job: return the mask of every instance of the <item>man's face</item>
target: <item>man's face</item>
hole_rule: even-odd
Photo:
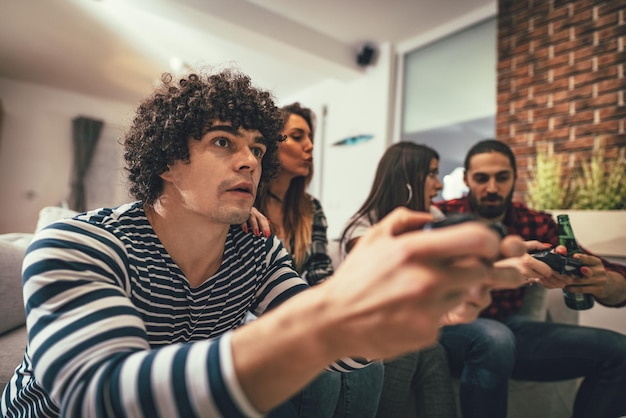
[[[263,138],[258,130],[234,130],[229,122],[215,121],[211,129],[199,140],[189,139],[189,164],[178,160],[161,176],[164,181],[164,190],[162,198],[179,200],[181,205],[187,210],[207,218],[213,222],[224,224],[240,224],[247,220],[254,202],[261,173],[261,160],[266,150]]]
[[[469,162],[469,167],[464,176],[464,180],[470,191],[469,196],[471,206],[478,216],[488,219],[502,218],[512,200],[514,188],[515,176],[513,169],[507,156],[498,152],[488,152],[473,155]]]

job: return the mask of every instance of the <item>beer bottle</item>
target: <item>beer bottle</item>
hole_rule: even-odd
[[[570,257],[577,253],[583,253],[576,240],[570,222],[568,215],[558,215],[557,218],[558,223],[559,243],[567,248],[567,256]],[[573,293],[567,291],[563,289],[564,300],[567,307],[576,310],[586,310],[592,308],[594,305],[594,300],[593,296],[589,294]]]

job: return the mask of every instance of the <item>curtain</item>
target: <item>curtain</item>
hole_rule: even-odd
[[[93,154],[103,126],[103,121],[93,119],[85,117],[77,117],[72,120],[73,134],[74,160],[71,181],[71,190],[68,202],[69,208],[78,212],[82,212],[86,210],[86,200],[84,180],[90,166]]]

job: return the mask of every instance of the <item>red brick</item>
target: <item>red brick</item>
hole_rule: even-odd
[[[549,140],[562,139],[568,139],[570,134],[569,127],[566,128],[561,128],[546,132],[543,136],[545,139]]]
[[[592,71],[593,65],[593,61],[590,58],[577,61],[573,66],[572,73],[575,74]]]
[[[605,92],[600,94],[599,93],[598,97],[594,98],[594,104],[597,106],[601,106],[610,105],[617,106],[618,96],[616,92]]]
[[[578,86],[573,90],[568,92],[568,100],[586,99],[592,97],[593,92],[592,88],[593,84],[589,82],[585,84],[576,85]]]
[[[580,124],[576,126],[576,134],[581,136],[594,135],[600,135],[606,132],[616,131],[618,123],[614,120],[608,120],[595,124]]]
[[[574,151],[589,150],[593,148],[594,142],[595,140],[593,136],[578,136],[578,132],[575,141],[567,141],[556,144],[554,149],[556,153],[564,153]]]
[[[600,120],[613,119],[626,118],[626,106],[619,107],[611,106],[609,107],[597,108],[599,115]],[[617,129],[617,126],[614,128]]]
[[[582,4],[577,1],[573,1],[573,3],[576,8],[574,14],[571,18],[570,21],[573,25],[577,25],[592,21],[593,14],[592,13],[592,8],[588,7],[576,7],[576,6],[580,6]]]
[[[604,135],[603,138],[605,144],[607,148],[608,149],[614,147],[619,150],[620,149],[626,147],[626,134],[614,134],[612,135]]]
[[[616,15],[619,10],[625,11],[624,10],[626,7],[626,3],[622,0],[615,0],[611,1],[598,2],[599,10],[599,15],[602,16],[614,14]],[[617,20],[613,23],[618,24]]]
[[[594,112],[591,110],[583,110],[585,111],[576,112],[575,114],[570,116],[572,123],[578,125],[578,124],[589,123],[593,122],[594,118]]]
[[[611,41],[614,42],[618,37],[626,35],[626,25],[620,26],[610,25],[612,26],[606,26],[598,29],[598,37],[600,41],[605,42]]]
[[[594,47],[590,46],[585,46],[581,47],[575,48],[574,53],[574,59],[576,60],[580,60],[588,58],[595,55]]]
[[[622,52],[616,52],[614,53],[606,53],[598,56],[598,60],[599,66],[603,66],[619,64],[626,64],[626,51]]]
[[[614,78],[616,79],[601,80],[597,83],[598,87],[598,92],[601,93],[615,91],[619,90],[623,90],[626,84],[625,79],[620,79]]]
[[[553,78],[558,81],[560,80],[569,78],[571,76],[575,75],[574,68],[575,67],[571,66],[567,65],[567,66],[556,67],[552,67],[553,73]]]

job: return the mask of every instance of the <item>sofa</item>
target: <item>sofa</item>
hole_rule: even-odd
[[[0,391],[2,391],[22,359],[27,339],[21,281],[21,268],[24,254],[33,234],[27,233],[0,234]],[[513,380],[510,385],[509,394],[509,418],[563,418],[571,416],[573,402],[578,382],[577,380],[549,383],[517,381]],[[557,289],[546,291],[542,286],[533,286],[528,289],[522,310],[523,314],[530,316],[536,319],[570,323],[578,323],[578,312],[567,309],[563,303],[561,291]],[[58,219],[74,216],[76,212],[60,207],[46,207],[41,210],[35,232]],[[339,263],[338,246],[336,241],[332,241],[329,246],[329,252],[336,268]]]
[[[3,390],[7,382],[20,362],[23,355],[26,342],[26,333],[24,307],[22,294],[21,277],[21,267],[24,254],[31,236],[27,234],[5,234],[0,236],[0,348],[0,390]]]
[[[22,359],[27,340],[21,276],[22,263],[25,252],[35,232],[57,220],[74,216],[77,212],[61,207],[44,207],[40,212],[38,221],[33,233],[14,233],[0,234],[0,392],[2,392]]]

